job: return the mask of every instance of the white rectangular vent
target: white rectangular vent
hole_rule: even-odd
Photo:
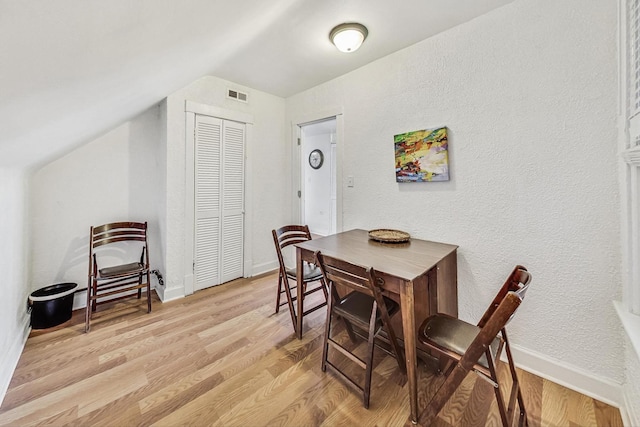
[[[227,93],[227,97],[238,101],[247,103],[248,101],[248,95],[249,94],[238,91],[230,89],[228,89]]]

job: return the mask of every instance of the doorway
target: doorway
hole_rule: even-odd
[[[337,191],[337,123],[336,116],[318,121],[299,125],[300,145],[300,161],[301,193],[300,202],[301,222],[309,226],[311,233],[316,235],[325,236],[336,233],[338,228]]]

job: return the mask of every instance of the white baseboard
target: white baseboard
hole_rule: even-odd
[[[524,370],[595,399],[616,407],[622,408],[624,404],[623,400],[622,385],[605,378],[600,377],[578,367],[552,358],[546,355],[511,344],[513,356],[516,366]]]
[[[621,416],[623,421],[623,425],[629,427],[636,426],[640,426],[640,413],[633,413],[634,403],[631,397],[628,393],[624,392],[623,395],[623,406],[620,407]]]
[[[252,269],[253,263],[252,259],[245,259],[244,265],[243,268],[244,276],[242,276],[246,278],[248,277],[252,277],[247,274],[252,272],[253,268]]]
[[[265,273],[275,270],[279,268],[278,260],[274,260],[269,262],[256,265],[253,266],[252,271],[252,276],[256,276]]]
[[[81,292],[76,292],[74,295],[73,306],[72,310],[84,309],[86,306],[86,300],[87,296],[86,294],[86,290]]]
[[[22,324],[19,327],[14,340],[8,351],[3,351],[0,356],[0,404],[2,403],[7,391],[16,367],[22,353],[31,329],[30,326],[30,315],[24,315]]]
[[[166,302],[177,299],[183,298],[185,297],[184,288],[182,287],[178,287],[180,288],[165,289],[161,298],[162,302]]]

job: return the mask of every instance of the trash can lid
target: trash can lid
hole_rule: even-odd
[[[78,283],[60,283],[41,288],[31,293],[29,297],[28,297],[30,301],[47,301],[58,298],[61,298],[70,294],[74,293],[78,287]]]

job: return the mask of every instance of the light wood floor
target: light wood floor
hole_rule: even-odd
[[[409,411],[406,382],[398,372],[396,361],[381,351],[376,352],[370,410],[364,409],[359,398],[333,375],[321,372],[320,365],[324,310],[320,310],[304,320],[306,327],[303,340],[295,339],[287,308],[274,315],[276,275],[269,274],[249,280],[240,280],[199,292],[192,296],[163,304],[156,300],[151,314],[146,313],[145,304],[135,299],[99,307],[90,333],[84,334],[83,312],[76,312],[71,320],[57,328],[31,333],[0,410],[0,425],[38,425],[120,426],[139,425],[175,426],[180,425],[260,426],[403,426],[407,420]],[[617,409],[520,370],[531,426],[623,426]],[[500,424],[491,385],[471,374],[439,415],[437,426],[496,426]],[[435,365],[420,364],[420,406],[424,404],[442,377],[434,375]]]

